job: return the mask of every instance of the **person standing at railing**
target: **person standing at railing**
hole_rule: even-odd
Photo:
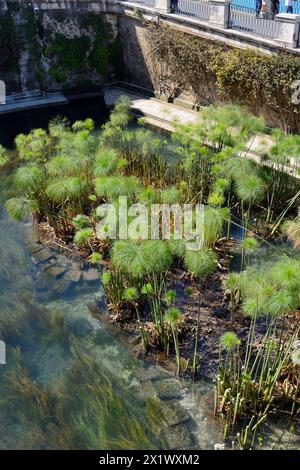
[[[256,17],[259,17],[261,12],[262,4],[262,0],[256,0]]]
[[[178,12],[178,0],[171,0],[171,12],[173,13]]]
[[[271,12],[274,16],[278,14],[279,12],[280,0],[271,0]]]
[[[286,13],[290,13],[293,14],[293,0],[285,0]]]

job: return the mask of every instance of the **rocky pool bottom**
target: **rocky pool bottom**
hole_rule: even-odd
[[[137,355],[139,340],[136,335],[124,334],[117,329],[107,328],[107,324],[93,317],[89,305],[94,304],[103,305],[99,270],[40,243],[33,225],[15,223],[3,212],[0,224],[1,283],[0,292],[0,338],[7,343],[7,364],[0,366],[0,449],[194,449],[213,449],[222,445],[222,422],[213,415],[213,381],[199,378],[197,382],[175,378],[173,367],[162,363],[153,355],[146,358]],[[289,420],[277,417],[269,421],[261,430],[264,448],[298,448],[300,443],[297,432],[291,434]],[[227,442],[229,447],[238,445]]]
[[[0,366],[0,386],[2,391],[0,405],[0,448],[7,449],[55,448],[88,449],[213,449],[215,443],[221,442],[221,425],[212,415],[212,385],[203,381],[196,384],[178,380],[171,371],[163,367],[154,360],[140,360],[134,357],[130,345],[119,335],[113,334],[91,315],[88,305],[95,296],[101,297],[99,274],[94,268],[88,268],[62,254],[39,243],[32,225],[12,222],[3,211],[0,226],[1,277],[0,336],[7,346],[7,364]]]

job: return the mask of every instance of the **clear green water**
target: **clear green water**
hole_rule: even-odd
[[[214,443],[220,441],[220,426],[211,415],[211,387],[205,383],[194,385],[176,379],[174,375],[153,362],[135,359],[130,348],[119,337],[108,332],[102,324],[91,316],[88,306],[95,294],[101,295],[100,285],[96,282],[92,286],[84,281],[70,291],[59,288],[61,284],[46,274],[48,263],[77,267],[67,257],[54,252],[52,261],[37,263],[36,254],[32,255],[32,241],[35,237],[32,226],[11,221],[3,210],[0,220],[0,338],[7,343],[7,365],[0,365],[0,449],[130,449],[213,448]]]

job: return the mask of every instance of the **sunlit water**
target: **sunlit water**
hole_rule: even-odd
[[[166,448],[213,448],[215,442],[220,442],[220,426],[211,413],[212,386],[204,383],[194,385],[176,379],[173,374],[152,361],[143,361],[134,358],[130,348],[119,337],[108,332],[100,322],[91,316],[88,306],[96,294],[101,295],[100,284],[97,280],[91,284],[83,280],[67,289],[61,286],[62,278],[55,280],[47,271],[58,264],[74,271],[78,268],[75,262],[58,253],[51,252],[52,259],[40,262],[39,253],[31,254],[37,249],[36,236],[30,224],[19,224],[10,220],[3,210],[0,222],[0,338],[7,343],[7,365],[0,365],[0,447],[5,449],[60,448],[124,449],[145,448],[159,449]]]
[[[81,281],[74,283],[64,282],[66,272],[78,273],[80,268],[77,262],[55,251],[44,252],[42,246],[36,245],[37,235],[32,225],[12,222],[0,205],[0,340],[5,341],[7,350],[6,365],[0,365],[0,449],[213,449],[215,445],[222,443],[221,422],[213,416],[213,385],[201,380],[194,384],[174,377],[174,373],[151,359],[136,359],[133,353],[133,345],[124,340],[123,335],[115,335],[91,315],[88,305],[95,297],[102,298],[100,281],[86,282],[80,273]],[[270,448],[274,442],[277,449],[284,438],[284,447],[298,448],[297,436],[291,436],[289,423],[280,418],[277,423],[267,424],[262,431],[265,445]],[[282,253],[282,247],[271,248],[262,243],[248,261],[257,263]],[[236,248],[231,267],[234,271],[240,269],[240,247]],[[1,192],[7,192],[11,183],[0,178],[0,201],[2,201]],[[61,271],[55,280],[52,270],[58,266]]]

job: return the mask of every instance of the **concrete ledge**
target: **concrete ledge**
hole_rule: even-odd
[[[299,39],[299,35],[300,15],[289,14],[285,13],[280,14],[276,15],[275,19],[278,24],[279,22],[279,34],[276,40],[277,41],[282,44],[291,47],[297,47]]]

